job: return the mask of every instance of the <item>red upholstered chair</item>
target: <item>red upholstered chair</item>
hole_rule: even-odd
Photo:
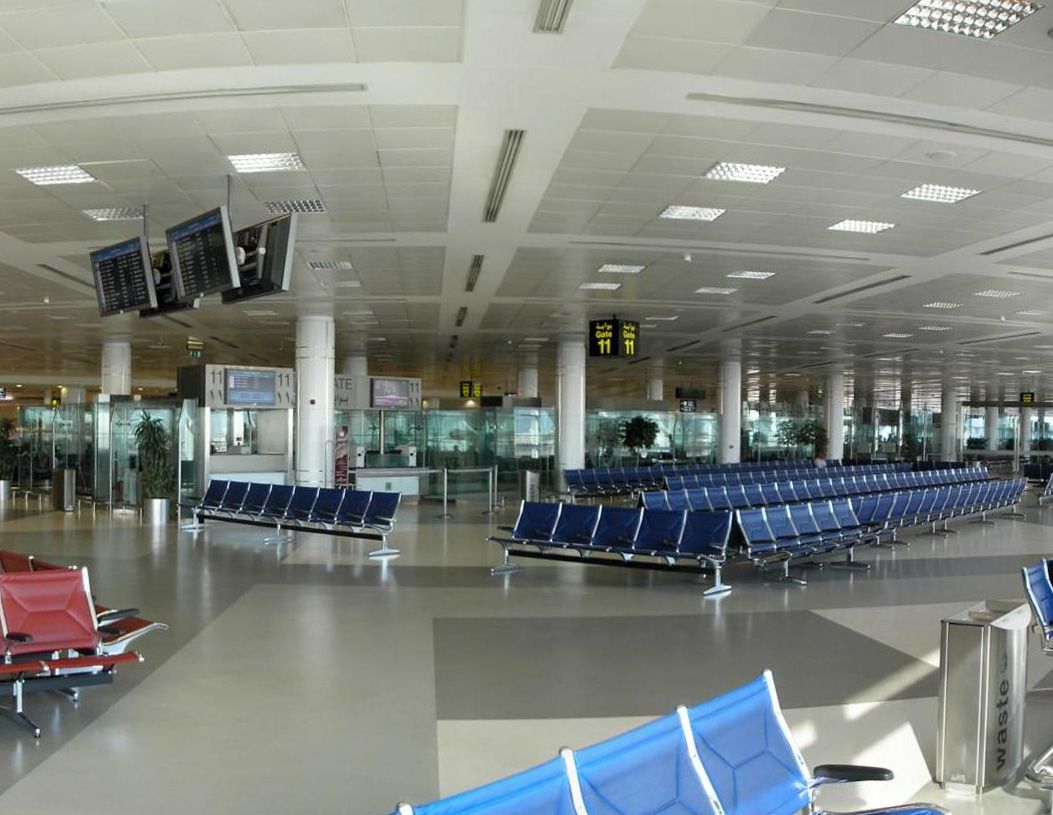
[[[6,550],[0,550],[0,569],[4,572],[20,572],[31,571],[33,567],[31,556]]]

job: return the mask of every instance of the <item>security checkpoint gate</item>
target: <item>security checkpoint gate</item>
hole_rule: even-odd
[[[988,788],[1008,782],[1016,775],[1023,757],[1024,710],[1026,690],[1027,634],[1032,615],[1027,604],[1016,601],[993,601],[989,600],[970,607],[942,621],[939,685],[936,780],[948,791],[978,795]]]

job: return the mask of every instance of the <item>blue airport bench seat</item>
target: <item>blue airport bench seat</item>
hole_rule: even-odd
[[[769,670],[756,680],[690,709],[682,706],[665,716],[582,750],[561,749],[557,758],[513,776],[424,805],[397,804],[393,815],[670,815],[795,815],[800,812],[823,813],[816,807],[818,791],[824,784],[892,780],[891,769],[853,765],[820,765],[810,772],[785,723]],[[843,815],[946,815],[946,811],[929,804],[914,804]]]
[[[1046,480],[1041,492],[1038,497],[1038,503],[1041,505],[1052,499],[1053,499],[1053,474],[1051,474],[1047,480]]]
[[[203,520],[219,520],[274,528],[276,533],[267,542],[284,540],[283,531],[307,531],[380,541],[381,547],[369,553],[372,558],[381,559],[398,555],[398,550],[387,547],[387,537],[393,531],[401,497],[400,493],[380,492],[254,483],[212,479],[199,502],[188,506],[194,514],[194,524],[187,529],[199,529]]]
[[[1040,631],[1042,653],[1053,657],[1053,584],[1051,584],[1050,570],[1053,565],[1053,560],[1043,559],[1037,563],[1022,568],[1022,578],[1034,621],[1035,627]],[[1048,792],[1053,789],[1053,745],[1028,764],[1025,771],[1026,778]]]
[[[703,593],[708,597],[724,595],[732,588],[722,581],[732,526],[732,513],[692,513],[682,510],[630,508],[617,506],[530,502],[523,501],[514,526],[501,528],[500,533],[486,539],[502,547],[502,563],[492,569],[492,574],[510,574],[522,568],[510,561],[513,556],[675,571],[713,570],[715,583]]]

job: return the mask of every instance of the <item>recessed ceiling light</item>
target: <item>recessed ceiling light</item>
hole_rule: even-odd
[[[1036,317],[1039,316],[1044,316],[1048,313],[1046,311],[1038,310],[1023,310],[1021,311],[1017,311],[1016,314],[1022,316]]]
[[[1015,0],[969,0],[965,2],[958,0],[919,0],[895,20],[897,24],[989,40],[1043,7],[1038,3]]]
[[[324,201],[320,199],[286,199],[288,200],[267,201],[263,204],[269,212],[274,215],[295,213],[304,214],[315,214],[327,212]]]
[[[349,271],[354,269],[351,261],[343,260],[339,261],[308,261],[308,268],[314,271],[339,270]]]
[[[548,337],[527,337],[523,338],[523,342],[536,343],[544,343],[548,341]]]
[[[97,222],[120,221],[125,221],[138,220],[142,218],[142,207],[111,207],[109,208],[98,208],[82,210],[82,213]]]
[[[614,291],[618,290],[622,284],[618,283],[590,282],[580,284],[579,289],[584,290],[591,290]]]
[[[638,274],[643,271],[645,267],[641,265],[615,264],[608,263],[601,266],[598,271],[602,273],[627,274]]]
[[[954,302],[934,301],[922,306],[922,308],[931,309],[941,309],[948,310],[960,308],[964,305],[963,304]]]
[[[836,323],[836,327],[859,328],[865,327],[866,323],[858,322],[856,323]]]
[[[900,198],[941,203],[956,203],[979,194],[981,190],[930,184],[922,184],[902,194]]]
[[[16,171],[19,175],[39,186],[66,184],[77,184],[94,182],[98,180],[78,165],[65,165],[61,166],[49,166],[17,169]]]
[[[304,170],[305,166],[299,154],[294,152],[280,152],[276,153],[259,153],[228,155],[228,159],[238,173],[251,173]]]
[[[678,319],[680,315],[661,315],[651,316],[645,317],[646,320],[653,321],[674,321]]]
[[[923,325],[919,326],[919,330],[937,332],[941,332],[953,330],[951,326],[941,325]]]
[[[842,231],[869,234],[875,234],[895,227],[895,224],[891,223],[862,220],[850,220],[844,220],[828,227],[828,230],[837,231]]]
[[[711,287],[705,286],[696,289],[695,294],[729,295],[738,291],[738,288],[724,287]]]
[[[828,330],[814,329],[816,330],[810,330],[807,334],[814,335],[831,335],[834,331]]]
[[[361,288],[361,282],[357,280],[345,280],[334,283],[334,288]]]
[[[261,309],[257,310],[247,309],[242,312],[249,317],[274,317],[278,316],[276,312],[272,310]]]
[[[710,222],[714,221],[727,211],[724,209],[705,207],[701,207],[682,205],[671,205],[661,212],[659,217],[664,219],[685,220],[705,221]]]
[[[974,296],[981,297],[1004,299],[1010,298],[1021,295],[1021,292],[1002,290],[990,289],[977,292],[974,292]]]
[[[1037,375],[1043,373],[1039,370],[1025,370],[1021,373],[1032,375]]]
[[[997,372],[997,375],[1002,376],[1012,376],[1015,375],[1011,372]]]
[[[648,324],[644,323],[646,324],[641,324],[640,328],[651,329],[656,329],[659,327],[655,324]]]
[[[712,180],[742,182],[746,183],[767,184],[781,175],[787,168],[765,165],[721,162],[713,166],[703,177]]]
[[[772,272],[743,270],[727,274],[726,277],[730,278],[739,279],[764,280],[774,276],[776,273]]]
[[[913,337],[912,333],[892,332],[890,333],[886,333],[883,335],[885,338],[898,339],[905,339]]]
[[[368,337],[366,342],[387,342],[387,337]]]

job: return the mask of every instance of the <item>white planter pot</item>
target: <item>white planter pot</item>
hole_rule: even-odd
[[[144,525],[152,527],[162,527],[168,524],[169,520],[169,499],[144,499],[142,516]]]

